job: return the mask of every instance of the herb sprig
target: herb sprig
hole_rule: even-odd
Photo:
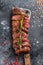
[[[19,33],[20,31],[20,36],[18,44],[20,47],[21,50],[22,38],[22,29],[24,20],[24,16],[23,15],[20,21],[20,28]]]

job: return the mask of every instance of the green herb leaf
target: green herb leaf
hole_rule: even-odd
[[[20,21],[20,32],[19,30],[20,34],[20,38],[18,44],[21,48],[22,40],[22,29],[24,20],[24,16],[23,15]]]

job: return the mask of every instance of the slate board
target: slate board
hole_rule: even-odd
[[[30,22],[31,26],[29,30],[29,38],[31,42],[30,44],[32,45],[31,52],[30,51],[31,57],[32,65],[43,65],[43,5],[41,6],[37,5],[36,0],[0,0],[0,65],[9,65],[9,63],[11,63],[17,60],[14,58],[16,57],[15,53],[12,47],[12,43],[11,30],[11,13],[12,7],[19,6],[17,7],[22,7],[30,9],[32,13],[31,15],[31,19]],[[23,63],[21,64],[24,65],[23,62],[23,55],[18,56],[19,58],[19,62]],[[3,60],[5,59],[6,60],[6,64],[4,64]]]

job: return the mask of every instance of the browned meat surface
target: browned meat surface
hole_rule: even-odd
[[[19,15],[23,15],[27,17],[28,17],[28,14],[24,11],[20,9],[15,7],[14,9],[13,7],[13,14]]]
[[[13,48],[15,49],[15,53],[18,54],[24,52],[29,52],[31,47],[30,42],[28,39],[28,30],[30,26],[30,21],[28,15],[27,13],[26,15],[26,12],[20,9],[16,8],[14,8],[12,12],[12,14],[16,14],[11,16],[13,17],[11,18],[12,22],[12,31],[13,43]],[[21,17],[24,16],[24,19]]]
[[[17,21],[21,19],[21,15],[14,15],[16,16],[12,16],[12,20],[17,20]]]

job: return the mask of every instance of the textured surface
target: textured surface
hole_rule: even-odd
[[[31,42],[32,48],[32,49],[30,53],[31,55],[32,65],[43,65],[43,5],[39,6],[36,2],[36,0],[23,0],[25,1],[21,0],[0,0],[0,65],[9,65],[9,63],[11,63],[15,61],[15,56],[16,56],[12,47],[12,43],[11,32],[11,20],[10,15],[11,17],[11,11],[12,7],[17,6],[26,8],[30,9],[32,13],[31,18],[31,23],[30,21],[31,26],[29,30],[29,38]],[[20,62],[24,65],[23,62],[23,55],[21,56],[20,54],[19,58],[19,62]],[[5,60],[6,60],[6,64],[2,61]],[[43,3],[42,2],[42,4],[43,4]]]

